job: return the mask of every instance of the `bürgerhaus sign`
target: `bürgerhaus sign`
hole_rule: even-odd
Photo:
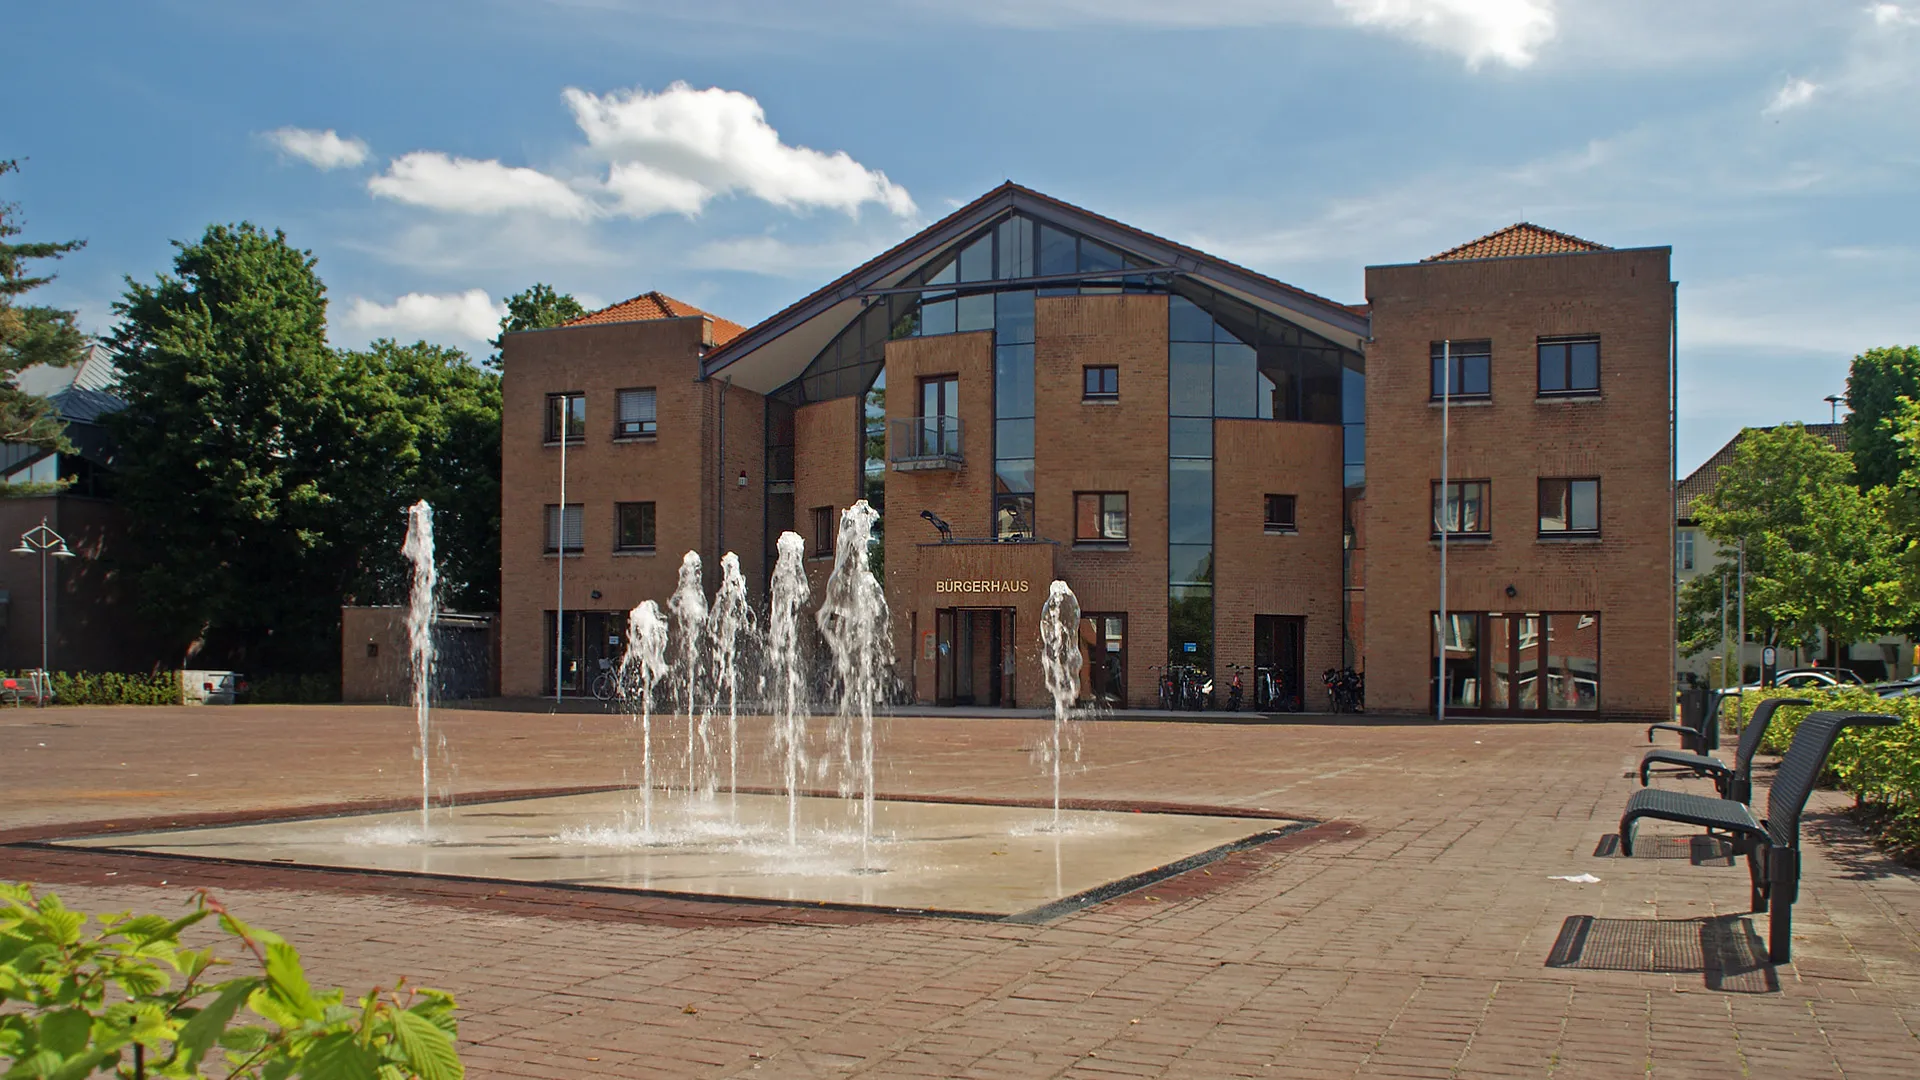
[[[1030,591],[1030,583],[1026,581],[964,580],[936,580],[936,593],[1025,593]]]

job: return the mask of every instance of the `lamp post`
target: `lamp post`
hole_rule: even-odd
[[[49,558],[70,558],[74,556],[63,537],[49,526],[44,517],[41,523],[22,534],[19,546],[10,550],[19,555],[40,554],[42,575],[41,602],[42,658],[41,671],[50,677],[50,628],[49,624],[50,568]]]

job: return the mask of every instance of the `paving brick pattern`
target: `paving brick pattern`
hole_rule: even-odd
[[[1261,808],[1314,816],[1326,826],[1041,927],[898,918],[813,919],[766,909],[692,919],[669,907],[601,905],[536,889],[484,898],[293,875],[271,883],[185,863],[73,861],[21,849],[0,850],[0,873],[52,880],[76,906],[169,908],[204,879],[241,915],[292,937],[321,981],[353,987],[406,976],[459,996],[464,1056],[476,1076],[1177,1077],[1914,1077],[1920,1064],[1920,881],[1888,863],[1838,814],[1843,798],[1817,795],[1792,966],[1640,971],[1546,966],[1568,917],[1594,916],[1624,940],[1703,945],[1747,941],[1745,866],[1594,856],[1633,783],[1625,774],[1645,743],[1626,725],[1285,725],[1094,724],[1084,727],[1073,795]],[[411,716],[395,708],[20,710],[0,713],[0,783],[8,793],[6,828],[404,797],[413,783]],[[449,711],[441,720],[462,791],[617,782],[630,743],[618,718]],[[1045,728],[1034,720],[897,719],[888,726],[883,789],[1024,799],[1045,792],[1031,754]],[[1547,879],[1585,871],[1603,879],[1589,886]]]

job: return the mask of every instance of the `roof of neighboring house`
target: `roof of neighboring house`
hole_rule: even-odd
[[[27,393],[52,399],[70,390],[80,390],[100,392],[110,391],[120,374],[105,346],[95,343],[74,363],[63,366],[36,364],[19,371],[12,379],[15,387]]]
[[[1527,222],[1520,222],[1423,260],[1423,262],[1453,261],[1587,252],[1611,250],[1609,247]]]
[[[575,326],[646,321],[675,318],[700,317],[708,319],[712,324],[715,345],[721,345],[744,332],[744,327],[656,291],[650,291],[568,321],[563,326]]]
[[[1769,428],[1744,428],[1677,485],[1675,511],[1676,520],[1685,521],[1692,520],[1691,508],[1696,500],[1709,496],[1715,490],[1720,473],[1733,459],[1738,445],[1751,431],[1774,430]],[[1809,434],[1825,439],[1835,450],[1845,452],[1848,447],[1847,429],[1844,423],[1816,424],[1803,425]]]

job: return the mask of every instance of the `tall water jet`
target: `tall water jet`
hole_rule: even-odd
[[[890,620],[883,590],[870,570],[870,548],[873,526],[880,516],[865,500],[858,500],[841,514],[832,571],[816,619],[833,659],[839,719],[843,733],[857,724],[859,739],[858,757],[849,762],[861,798],[862,868],[867,868],[874,816],[874,769],[873,714],[875,703],[883,697],[891,660]]]
[[[805,737],[806,712],[799,615],[809,600],[810,590],[804,566],[805,542],[798,534],[783,531],[777,542],[777,560],[771,584],[767,635],[768,697],[775,715],[774,741],[784,760],[784,784],[788,805],[788,846],[796,845],[800,778],[805,765]]]
[[[640,708],[639,716],[642,747],[642,836],[648,840],[652,839],[653,771],[651,749],[651,717],[653,705],[653,687],[670,671],[667,656],[667,621],[656,602],[648,599],[632,609],[629,616],[627,645],[618,671],[622,696],[630,702],[637,698]]]
[[[1045,684],[1052,699],[1054,720],[1048,757],[1052,774],[1053,796],[1053,828],[1059,829],[1062,761],[1068,724],[1078,697],[1080,676],[1084,660],[1079,645],[1080,608],[1076,596],[1064,581],[1054,580],[1040,614],[1041,663]]]
[[[685,754],[688,794],[711,794],[710,702],[699,692],[702,681],[701,646],[705,634],[708,608],[702,581],[702,559],[695,551],[684,553],[678,574],[677,587],[668,604],[679,646],[673,665],[678,702],[685,712],[687,725]]]
[[[413,675],[412,700],[416,713],[421,780],[420,825],[423,841],[429,825],[431,754],[430,737],[430,699],[435,656],[433,633],[437,586],[437,572],[434,561],[433,512],[431,506],[424,498],[408,509],[408,527],[402,551],[411,565],[412,579],[407,618],[409,652]]]
[[[748,601],[746,584],[737,554],[728,551],[721,559],[721,579],[708,618],[712,651],[711,689],[715,700],[724,693],[727,713],[728,787],[731,802],[737,816],[738,764],[738,655],[744,639],[750,639],[753,632],[753,613]]]

